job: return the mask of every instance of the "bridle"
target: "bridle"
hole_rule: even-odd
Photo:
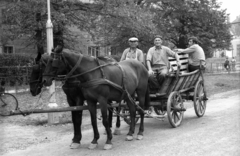
[[[66,59],[62,53],[57,53],[53,52],[52,51],[51,56],[53,59],[52,63],[52,67],[57,68],[59,68],[60,61],[62,61],[65,65],[66,67],[70,67],[70,72],[66,75],[60,75],[54,74],[56,75],[49,75],[45,74],[42,76],[52,76],[59,79],[60,80],[66,81],[67,80],[70,78],[75,78],[86,74],[96,70],[99,69],[100,69],[103,77],[105,78],[105,76],[102,67],[109,66],[109,65],[113,65],[117,64],[117,62],[113,62],[101,65],[100,64],[97,58],[96,59],[98,66],[85,72],[79,74],[73,75],[74,72],[80,64],[82,60],[83,56],[79,56],[79,58],[77,62],[73,67],[69,64],[68,64]]]
[[[35,88],[34,89],[36,93],[37,91],[37,90],[42,88],[43,84],[42,79],[44,70],[43,72],[43,65],[45,65],[46,67],[47,63],[41,58],[38,62],[34,62],[34,65],[38,65],[39,69],[39,72],[40,74],[37,80],[34,80],[29,82],[31,86],[31,84],[36,84]]]

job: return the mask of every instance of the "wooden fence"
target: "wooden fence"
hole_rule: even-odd
[[[205,72],[208,73],[217,73],[226,72],[226,70],[224,66],[224,63],[207,63]],[[235,65],[231,64],[230,65],[230,71],[234,72],[236,71],[240,71],[240,63],[236,63]]]

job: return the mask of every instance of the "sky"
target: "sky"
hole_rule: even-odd
[[[227,13],[231,15],[229,15],[230,17],[230,22],[234,21],[238,15],[239,17],[240,15],[240,0],[217,0],[217,1],[222,3],[221,8],[223,9],[227,9]]]

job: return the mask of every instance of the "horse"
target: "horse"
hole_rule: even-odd
[[[134,60],[127,60],[117,63],[111,63],[102,65],[96,62],[94,58],[80,54],[73,53],[60,49],[62,48],[54,48],[53,54],[51,59],[49,59],[45,70],[43,74],[43,82],[45,86],[49,86],[52,84],[52,80],[59,75],[66,75],[64,79],[66,80],[70,78],[76,78],[81,82],[80,86],[85,97],[87,102],[91,117],[92,125],[94,133],[93,139],[89,146],[90,150],[96,148],[98,143],[99,135],[96,119],[97,102],[98,102],[101,110],[103,120],[101,121],[104,126],[107,134],[107,139],[103,149],[111,149],[113,145],[111,141],[112,139],[112,135],[108,120],[107,121],[108,116],[107,115],[108,101],[115,101],[120,102],[123,100],[125,100],[129,109],[131,122],[128,134],[127,135],[126,140],[129,141],[133,140],[133,136],[135,129],[135,121],[137,106],[132,99],[136,92],[138,98],[139,104],[142,110],[138,109],[141,118],[140,123],[139,131],[137,135],[137,140],[143,140],[144,122],[144,113],[143,109],[148,108],[150,101],[148,87],[148,72],[144,65],[138,61]]]
[[[35,59],[35,63],[32,68],[32,71],[30,77],[30,91],[33,97],[41,93],[41,90],[43,86],[42,81],[42,75],[46,67],[47,63],[51,56],[47,55],[43,55],[39,53]],[[71,106],[82,106],[84,103],[85,99],[82,92],[81,88],[76,84],[80,83],[75,77],[75,79],[68,79],[62,87],[63,90],[66,95],[68,103]],[[82,111],[72,111],[72,119],[74,131],[74,135],[70,147],[71,149],[75,149],[80,147],[80,143],[82,136],[81,131],[82,115]],[[116,62],[116,59],[115,59],[111,57],[99,57],[98,59],[102,61],[103,63]],[[117,135],[121,134],[120,129],[120,118],[118,115],[117,118],[116,127],[113,134]],[[113,109],[109,107],[109,119],[110,127],[112,127],[112,123]]]

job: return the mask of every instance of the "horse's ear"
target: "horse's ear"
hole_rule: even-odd
[[[54,50],[53,52],[57,53],[61,53],[63,49],[63,46],[61,45],[57,45],[57,46]]]
[[[42,55],[39,51],[38,54],[36,58],[34,59],[35,63],[38,63],[40,60]]]

